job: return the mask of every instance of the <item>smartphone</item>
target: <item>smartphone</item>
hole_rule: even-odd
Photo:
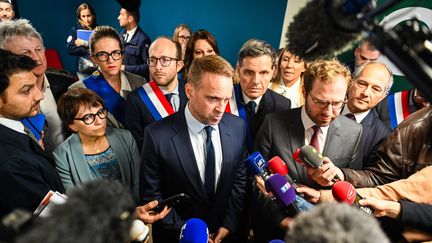
[[[172,207],[183,203],[191,199],[190,196],[184,193],[180,193],[163,200],[159,201],[158,205],[153,209],[151,210],[158,212],[162,211],[165,206]]]

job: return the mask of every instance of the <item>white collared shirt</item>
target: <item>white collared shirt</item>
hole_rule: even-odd
[[[301,93],[300,95],[301,90],[300,88],[301,80],[299,79],[290,87],[285,86],[282,80],[277,84],[276,85],[270,84],[269,87],[274,87],[273,89],[276,93],[280,94],[289,99],[290,99],[291,103],[291,108],[296,108],[301,106]]]
[[[25,134],[26,134],[24,130],[24,126],[22,122],[20,121],[10,119],[2,117],[0,117],[0,124],[13,130],[20,133]]]
[[[201,180],[204,185],[205,177],[205,172],[206,154],[205,147],[207,135],[204,129],[206,125],[197,120],[191,113],[187,103],[185,110],[185,116],[189,134],[191,141],[192,146],[200,176]],[[215,153],[215,192],[217,187],[219,179],[222,166],[222,151],[220,135],[218,124],[217,126],[213,126],[212,139]]]
[[[311,120],[307,114],[304,105],[301,109],[301,118],[303,125],[305,129],[305,145],[309,145],[314,132],[313,128],[312,127],[316,124]],[[328,132],[329,126],[325,126],[327,127],[320,127],[320,130],[318,136],[319,151],[324,151],[325,143]]]
[[[162,91],[162,92],[164,95],[169,93],[174,94],[169,102],[172,106],[174,110],[174,111],[178,111],[178,110],[180,107],[180,100],[178,88],[179,86],[178,82],[177,81],[177,86],[170,92],[166,91],[165,87],[163,86],[158,86]]]
[[[364,111],[366,112],[353,113],[350,111],[347,105],[346,104],[341,114],[341,115],[345,115],[344,116],[351,113],[352,114],[353,114],[355,118],[357,123],[361,123],[362,120],[369,114],[370,110]]]
[[[256,107],[254,113],[256,114],[258,110],[260,103],[261,98],[262,100],[262,96],[259,97],[253,100],[246,96],[246,94],[242,91],[243,100],[244,100],[246,106],[250,101],[254,101],[256,103]]]
[[[127,40],[126,38],[125,43],[129,42],[135,33],[137,29],[138,26],[137,26],[131,30],[126,32],[127,36]]]

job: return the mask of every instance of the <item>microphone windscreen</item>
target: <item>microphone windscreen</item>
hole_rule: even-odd
[[[350,48],[352,43],[361,37],[360,32],[355,32],[355,33],[343,31],[334,24],[326,8],[329,3],[324,0],[314,0],[307,3],[305,7],[300,10],[293,18],[293,20],[289,26],[288,31],[286,36],[288,40],[288,49],[292,53],[301,57],[307,61],[312,61],[323,57],[334,56]],[[336,21],[344,21],[342,18]]]
[[[288,168],[286,164],[279,156],[276,156],[274,157],[268,161],[268,167],[271,173],[278,173],[284,176],[288,174]]]
[[[192,218],[188,220],[187,220],[184,225],[183,225],[181,230],[179,242],[182,243],[207,243],[209,235],[208,230],[206,223],[202,220],[197,218]]]
[[[268,165],[267,162],[259,152],[255,152],[248,156],[248,158],[244,161],[247,168],[253,175],[260,175],[264,173],[265,173],[265,169],[267,166]]]
[[[313,168],[317,168],[323,164],[323,157],[320,152],[316,150],[316,148],[310,145],[304,145],[300,150],[298,155],[298,159],[302,161],[304,163],[312,167]]]
[[[332,190],[333,197],[337,200],[335,201],[348,203],[349,205],[353,204],[356,198],[356,191],[353,185],[350,183],[346,181],[338,181],[333,185]]]
[[[294,187],[290,185],[286,178],[281,175],[276,173],[272,175],[269,179],[265,181],[266,190],[271,191],[278,201],[284,206],[289,206],[296,198],[296,193]]]

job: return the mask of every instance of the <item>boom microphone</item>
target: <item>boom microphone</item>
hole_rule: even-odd
[[[353,204],[369,214],[373,214],[373,210],[369,207],[362,206],[358,203],[363,197],[356,193],[354,186],[350,183],[346,181],[338,181],[333,185],[332,190],[333,197],[339,202],[344,202],[350,204],[348,205],[353,205]]]
[[[268,164],[267,162],[262,155],[258,152],[254,152],[244,161],[247,168],[253,175],[260,175],[263,179],[265,181],[271,176],[267,170],[267,166]]]
[[[328,56],[335,56],[342,52],[351,48],[353,43],[361,38],[361,32],[358,19],[359,13],[364,12],[368,6],[369,1],[359,0],[314,0],[307,3],[305,7],[296,14],[288,28],[287,36],[288,42],[288,48],[290,52],[301,57],[307,61],[312,61],[316,59]]]
[[[203,220],[196,218],[192,218],[188,220],[187,220],[184,225],[183,225],[181,230],[179,242],[182,243],[207,243],[208,241],[209,234],[208,229],[206,224]]]

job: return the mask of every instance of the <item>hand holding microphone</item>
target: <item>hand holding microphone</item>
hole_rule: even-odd
[[[350,205],[354,205],[358,207],[367,213],[370,214],[374,213],[374,212],[371,208],[366,206],[363,206],[358,202],[364,198],[358,194],[357,193],[354,187],[351,183],[344,181],[338,181],[340,182],[336,182],[332,188],[332,193],[334,198],[339,202],[344,202],[349,204]]]
[[[344,176],[341,170],[333,164],[329,158],[325,157],[317,151],[314,147],[309,145],[306,145],[296,150],[293,154],[293,158],[296,162],[301,164],[305,166],[308,174],[312,179],[318,183],[323,186],[329,186],[333,185],[337,181],[343,180]]]

